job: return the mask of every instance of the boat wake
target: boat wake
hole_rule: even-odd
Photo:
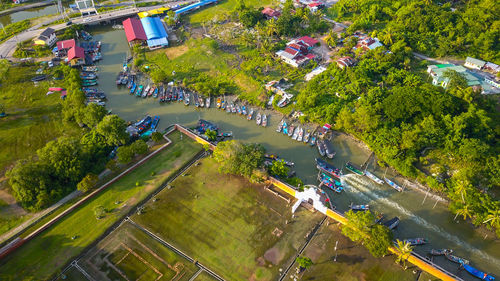
[[[385,205],[396,210],[406,218],[413,221],[418,224],[452,242],[457,246],[461,247],[495,264],[500,264],[500,260],[487,254],[473,246],[462,240],[458,237],[449,233],[442,228],[427,221],[421,217],[416,215],[396,202],[389,199],[380,192],[378,192],[374,189],[369,188],[369,186],[374,184],[361,176],[352,174],[341,176],[341,181],[344,187],[347,187],[350,191],[352,190],[358,196],[367,202],[372,201]]]

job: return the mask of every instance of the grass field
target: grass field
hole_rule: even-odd
[[[246,179],[237,176],[218,174],[218,166],[212,158],[201,160],[201,165],[191,167],[185,176],[175,179],[170,190],[164,190],[156,196],[156,202],[150,201],[146,204],[144,212],[140,215],[134,214],[132,220],[155,233],[193,258],[199,261],[227,280],[273,280],[279,275],[279,269],[288,265],[296,251],[304,242],[304,237],[323,216],[319,213],[312,213],[300,207],[293,220],[291,216],[291,205],[265,190],[262,186],[249,183]]]
[[[125,223],[118,228],[118,229],[101,241],[84,257],[80,260],[79,265],[96,280],[170,280],[187,281],[198,271],[198,267],[194,264],[170,250],[131,224]]]
[[[300,280],[318,280],[365,281],[412,281],[417,278],[412,272],[412,268],[405,271],[399,266],[395,264],[393,256],[387,256],[383,258],[375,258],[361,245],[356,244],[341,234],[337,225],[331,224],[328,226],[324,224],[313,239],[306,249],[304,255],[310,257],[315,264],[307,269]],[[338,240],[337,251],[335,251],[335,246]],[[290,275],[284,280],[291,280]],[[290,271],[295,274],[295,269]],[[337,254],[337,260],[333,260]]]
[[[214,278],[210,275],[204,271],[198,275],[194,281],[215,281],[218,280]]]
[[[199,25],[206,22],[211,20],[215,17],[219,17],[219,19],[222,19],[221,15],[229,13],[233,11],[237,3],[237,0],[223,0],[218,2],[218,4],[210,6],[190,15],[189,16],[189,20],[192,25]],[[263,7],[271,5],[275,1],[271,0],[246,0],[244,2],[246,6],[251,7]]]
[[[78,254],[98,237],[118,219],[128,212],[132,207],[161,185],[170,175],[202,149],[200,145],[186,138],[181,142],[179,132],[175,132],[169,136],[174,143],[144,164],[103,191],[92,200],[73,212],[46,231],[22,247],[3,261],[1,266],[0,280],[34,280],[46,279],[53,274],[71,258]],[[105,217],[101,219],[95,219],[94,210],[96,206],[103,206],[107,211]],[[70,239],[76,235],[76,239]]]

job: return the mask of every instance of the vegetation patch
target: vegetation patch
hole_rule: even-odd
[[[71,213],[56,224],[32,240],[1,262],[2,274],[7,278],[20,280],[47,279],[52,275],[71,258],[77,255],[134,206],[152,192],[162,185],[167,178],[185,163],[191,159],[202,149],[200,145],[186,138],[181,141],[179,132],[174,132],[169,136],[173,142],[170,146],[101,192],[85,204]],[[105,211],[103,218],[97,219],[94,210],[101,205]],[[174,155],[176,151],[181,151],[181,155],[177,157]],[[142,184],[135,185],[139,179]]]

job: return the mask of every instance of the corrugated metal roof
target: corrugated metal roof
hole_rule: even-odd
[[[157,39],[169,37],[168,36],[164,26],[159,17],[145,17],[140,20],[144,29],[147,40]]]
[[[130,42],[134,40],[146,40],[147,38],[143,27],[140,20],[139,20],[135,18],[130,18],[123,21],[123,25],[128,42]]]

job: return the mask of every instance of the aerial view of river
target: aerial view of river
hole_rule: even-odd
[[[99,64],[99,88],[105,92],[108,98],[107,108],[127,121],[137,120],[147,114],[161,116],[160,130],[175,122],[188,126],[194,126],[199,118],[214,122],[224,131],[232,131],[235,139],[263,144],[268,153],[276,154],[287,160],[294,162],[297,175],[307,184],[318,184],[314,158],[320,157],[315,147],[299,143],[275,130],[282,116],[272,111],[265,111],[271,115],[268,128],[261,127],[241,116],[231,115],[215,108],[205,109],[197,109],[193,106],[186,107],[181,103],[160,104],[153,98],[143,99],[130,95],[126,87],[118,88],[114,83],[117,73],[121,70],[124,59],[130,51],[123,30],[114,30],[109,27],[98,27],[91,29],[95,39],[101,41],[103,59]],[[454,215],[449,212],[445,203],[439,202],[422,192],[407,188],[404,192],[398,192],[386,185],[382,186],[376,184],[365,177],[347,173],[343,180],[347,190],[338,195],[328,191],[337,210],[342,212],[348,210],[350,204],[370,204],[371,209],[383,213],[387,219],[397,216],[401,219],[400,225],[395,231],[395,237],[401,239],[421,237],[429,239],[429,244],[414,248],[417,253],[426,256],[430,249],[447,248],[453,249],[456,255],[468,259],[479,268],[498,276],[500,272],[500,243],[492,239],[493,234],[476,230],[461,219],[454,221]],[[340,134],[332,139],[337,154],[331,163],[341,168],[347,161],[360,165],[368,159],[370,151],[348,136]],[[458,269],[458,265],[452,263],[440,256],[433,260],[447,270],[466,280],[474,280],[467,272]],[[374,160],[368,168],[382,178],[385,170],[377,166]],[[401,178],[396,177],[390,168],[386,175],[402,183]]]
[[[58,13],[56,4],[55,5],[47,6],[35,8],[28,9],[0,16],[0,23],[4,26],[27,19],[39,17]],[[65,7],[69,4],[65,2]]]

